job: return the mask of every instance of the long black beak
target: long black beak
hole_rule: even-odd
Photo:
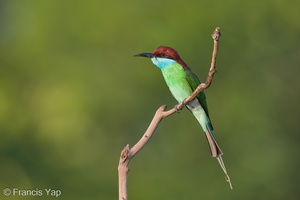
[[[155,56],[151,53],[143,53],[139,54],[133,56],[137,56],[144,57],[152,58]]]

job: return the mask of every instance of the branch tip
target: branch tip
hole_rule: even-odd
[[[167,109],[167,105],[163,105],[158,109],[161,111],[165,111]]]
[[[217,41],[218,41],[221,35],[220,28],[218,27],[216,27],[215,31],[211,34],[212,38]]]

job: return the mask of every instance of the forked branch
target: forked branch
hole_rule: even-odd
[[[162,119],[171,115],[182,109],[187,103],[191,101],[202,91],[210,86],[212,82],[213,77],[216,72],[216,61],[218,49],[219,39],[221,35],[219,26],[211,35],[214,41],[214,45],[211,64],[207,79],[206,79],[205,83],[201,83],[192,94],[179,104],[172,109],[166,111],[167,106],[164,105],[159,108],[156,112],[148,128],[140,140],[131,148],[127,145],[121,152],[118,169],[119,185],[119,200],[128,200],[127,185],[127,176],[129,171],[128,166],[131,159],[141,150],[151,137],[155,131],[159,124]]]

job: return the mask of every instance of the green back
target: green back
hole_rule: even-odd
[[[186,75],[186,79],[189,84],[191,87],[193,91],[197,88],[200,83],[200,82],[197,76],[189,69],[185,69]],[[210,119],[208,110],[208,106],[207,105],[205,93],[202,90],[197,96],[197,98],[199,101],[205,112],[209,119]]]

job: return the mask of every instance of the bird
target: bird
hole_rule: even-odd
[[[143,57],[150,58],[154,65],[156,65],[161,71],[165,81],[171,93],[176,100],[180,103],[184,101],[198,86],[200,84],[200,80],[198,78],[181,58],[175,49],[165,46],[159,46],[151,53],[141,53],[133,56],[139,57]],[[204,132],[209,145],[211,156],[216,158],[220,165],[226,176],[226,180],[229,184],[231,189],[233,189],[230,179],[221,156],[223,155],[223,153],[215,138],[213,131],[214,130],[211,122],[207,104],[205,92],[201,91],[194,99],[186,104],[187,109],[192,113],[197,120],[201,126]]]

